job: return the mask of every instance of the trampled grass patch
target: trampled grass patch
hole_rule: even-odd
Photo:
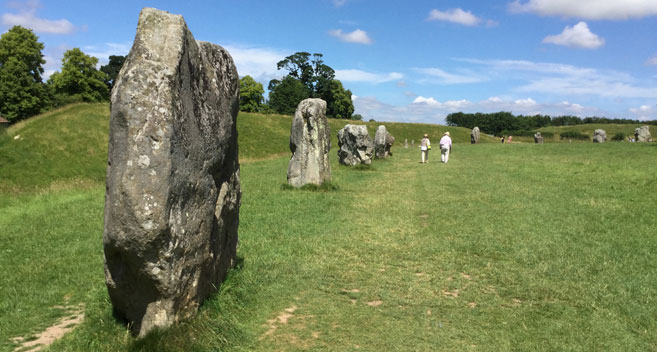
[[[104,284],[101,237],[104,188],[101,182],[78,188],[54,187],[34,194],[0,194],[0,269],[0,349],[11,350],[13,336],[27,337],[58,321],[63,313],[54,306],[84,304],[86,317],[82,325],[51,347],[54,351],[305,350],[573,350],[648,351],[657,349],[657,273],[656,200],[657,148],[654,144],[622,143],[524,144],[456,144],[449,164],[440,164],[437,151],[431,154],[429,164],[419,164],[419,150],[393,147],[394,157],[363,169],[338,166],[335,146],[331,153],[334,191],[320,192],[284,188],[288,157],[254,158],[241,168],[243,199],[240,217],[238,264],[216,295],[206,302],[197,316],[172,328],[136,341],[114,317]]]

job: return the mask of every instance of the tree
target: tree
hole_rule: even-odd
[[[107,85],[110,92],[113,87],[114,82],[124,63],[127,56],[110,55],[109,58],[109,62],[107,65],[101,66],[100,71],[104,72],[107,76],[105,83]]]
[[[240,110],[247,112],[257,112],[261,110],[262,103],[264,100],[263,93],[264,95],[264,89],[262,84],[254,80],[251,76],[247,75],[240,79]]]
[[[353,102],[351,98],[352,94],[350,90],[345,90],[342,84],[339,80],[331,80],[329,86],[329,92],[328,96],[322,98],[327,102],[327,116],[342,119],[351,119],[354,111]]]
[[[314,59],[310,60],[310,53],[304,52],[298,52],[278,62],[277,67],[279,70],[284,68],[289,71],[288,75],[300,81],[307,90],[309,97],[321,98],[324,92],[329,89],[329,85],[335,76],[335,72],[330,66],[323,64],[323,55],[319,53],[312,54]]]
[[[62,72],[56,72],[50,76],[49,83],[53,86],[55,94],[66,100],[73,101],[96,102],[107,100],[109,99],[109,90],[105,82],[109,78],[106,74],[96,69],[97,58],[86,55],[78,47],[65,52],[62,61]]]
[[[14,26],[0,37],[0,113],[11,121],[19,120],[39,113],[48,105],[47,91],[42,81],[43,65],[45,61],[41,52],[44,47],[43,43],[38,42],[38,37],[30,30],[20,26]]]
[[[269,87],[270,91],[269,98],[269,105],[272,110],[280,114],[293,114],[301,101],[309,97],[308,92],[300,80],[288,75],[282,81],[274,80],[270,81]]]

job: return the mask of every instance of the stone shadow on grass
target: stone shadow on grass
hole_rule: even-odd
[[[337,185],[329,181],[330,182],[325,182],[320,185],[312,184],[307,184],[303,186],[299,187],[295,187],[287,183],[283,183],[281,186],[281,190],[298,191],[322,192],[332,192],[341,190]]]

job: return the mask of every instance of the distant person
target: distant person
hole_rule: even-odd
[[[507,143],[511,143],[512,141],[512,136],[509,136],[507,140]]]
[[[504,144],[505,142],[505,136],[502,135],[501,139],[501,143]]]
[[[420,141],[421,157],[421,163],[425,163],[428,162],[428,157],[429,151],[431,147],[430,141],[428,137],[428,134],[424,134],[424,138]]]
[[[449,132],[445,132],[439,143],[441,151],[441,160],[443,163],[447,163],[448,161],[452,146],[452,141]]]

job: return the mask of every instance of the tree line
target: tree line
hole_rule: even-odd
[[[0,115],[13,123],[62,105],[78,102],[97,102],[108,101],[115,80],[125,60],[126,56],[114,55],[109,57],[109,63],[97,69],[98,59],[86,54],[79,48],[74,48],[65,52],[62,59],[61,71],[55,72],[45,81],[43,77],[45,60],[42,53],[44,46],[32,30],[19,26],[14,26],[0,37]],[[318,53],[296,52],[277,63],[277,69],[286,69],[289,73],[281,79],[271,80],[268,85],[269,99],[264,100],[264,86],[249,76],[245,76],[240,79],[241,92],[240,99],[240,110],[249,112],[293,114],[300,101],[307,98],[321,98],[327,102],[327,116],[344,119],[362,119],[361,115],[353,115],[354,107],[351,98],[352,92],[344,88],[341,82],[335,78],[335,71],[323,62],[323,55]]]
[[[268,83],[269,99],[265,102],[264,95],[264,87],[248,75],[241,78],[240,110],[248,112],[253,112],[287,114],[293,114],[301,101],[307,98],[321,98],[327,102],[327,116],[342,119],[362,119],[362,116],[353,114],[354,110],[351,91],[344,88],[341,82],[335,78],[335,71],[323,62],[323,55],[319,53],[298,52],[285,58],[277,63],[277,70],[285,69],[289,72],[281,79],[273,79]]]
[[[481,113],[468,113],[459,112],[449,114],[446,118],[446,123],[450,126],[454,126],[470,128],[479,127],[482,132],[499,136],[503,134],[507,131],[529,131],[548,126],[568,126],[586,124],[648,124],[657,125],[657,121],[643,121],[627,119],[615,119],[603,117],[587,117],[583,118],[568,115],[564,116],[552,117],[548,115],[535,115],[531,116],[515,115],[509,112]]]

